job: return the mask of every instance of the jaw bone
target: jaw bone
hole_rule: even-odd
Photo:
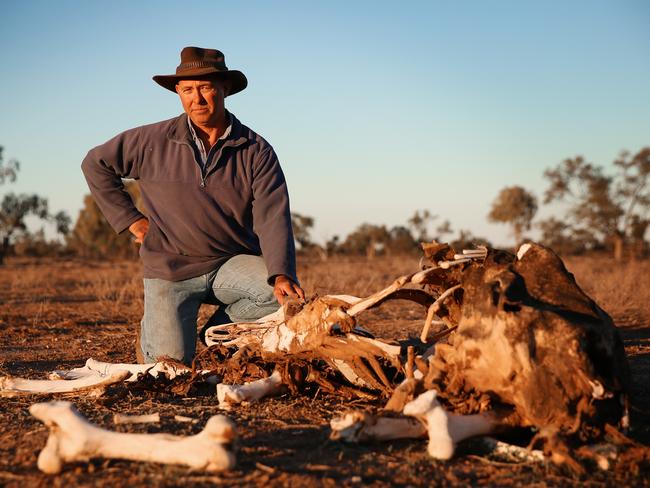
[[[221,415],[210,417],[203,431],[193,436],[184,437],[165,434],[134,434],[113,432],[98,427],[88,422],[74,407],[70,402],[35,403],[29,409],[31,414],[46,424],[50,430],[50,435],[44,448],[39,455],[37,464],[41,471],[51,474],[59,473],[66,462],[87,461],[92,458],[114,458],[170,464],[183,464],[195,469],[203,469],[209,471],[222,471],[232,468],[235,463],[235,456],[230,446],[234,442],[236,435],[234,424],[226,417]]]

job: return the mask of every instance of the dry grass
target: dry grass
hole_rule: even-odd
[[[567,267],[575,276],[578,283],[583,289],[590,296],[615,319],[619,326],[633,325],[639,322],[646,324],[650,321],[650,260],[630,261],[618,263],[607,257],[573,257],[564,261]]]

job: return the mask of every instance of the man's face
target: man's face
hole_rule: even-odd
[[[216,126],[223,117],[224,111],[224,89],[218,82],[207,80],[180,80],[176,86],[176,90],[179,95],[184,110],[188,115],[194,124],[200,126]]]

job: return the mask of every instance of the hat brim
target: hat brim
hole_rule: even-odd
[[[192,74],[170,75],[159,75],[153,76],[153,80],[161,86],[175,93],[176,91],[175,86],[181,80],[185,80],[218,79],[228,82],[230,88],[226,96],[235,94],[245,89],[248,83],[246,77],[242,72],[235,70],[220,71],[213,68],[205,68],[203,69],[193,70]]]

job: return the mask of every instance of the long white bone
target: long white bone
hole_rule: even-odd
[[[82,377],[72,380],[35,380],[20,378],[8,377],[0,377],[0,396],[5,397],[11,397],[20,395],[39,394],[70,393],[80,393],[101,394],[107,386],[123,381],[131,375],[128,371],[118,370],[107,376],[103,376],[98,374]]]
[[[110,363],[98,361],[91,358],[86,361],[85,366],[67,371],[53,371],[47,380],[36,380],[6,376],[0,378],[0,397],[9,397],[18,395],[68,393],[101,394],[108,386],[123,381],[132,382],[138,380],[138,375],[145,372],[157,378],[161,373],[170,379],[192,372],[191,368],[182,365],[163,362],[144,364]],[[217,376],[210,376],[204,379],[211,383],[216,384]],[[199,373],[207,374],[209,370],[204,370]]]
[[[236,404],[255,401],[278,392],[282,384],[282,380],[280,372],[276,370],[268,377],[241,385],[228,385],[221,383],[217,385],[217,396],[220,407],[227,410]]]
[[[485,435],[495,431],[497,423],[492,414],[488,413],[472,415],[459,415],[447,412],[442,407],[436,399],[437,391],[429,390],[407,404],[404,408],[403,413],[417,418],[426,424],[429,438],[427,453],[434,458],[446,460],[453,456],[457,443],[468,438],[479,435]]]
[[[333,418],[330,422],[331,431],[330,438],[334,440],[341,440],[346,442],[383,441],[398,439],[416,438],[427,437],[427,428],[422,422],[414,418],[373,416],[365,412],[354,411],[347,413],[340,417]]]
[[[51,402],[33,404],[29,410],[31,414],[46,424],[51,431],[44,448],[39,455],[37,465],[41,471],[52,474],[60,472],[66,462],[87,461],[92,458],[114,458],[168,464],[182,464],[192,468],[210,471],[222,471],[232,468],[235,463],[235,455],[230,447],[236,436],[234,425],[227,417],[220,415],[210,417],[203,431],[193,436],[184,437],[165,434],[137,434],[112,432],[98,427],[88,422],[74,407],[71,402]]]
[[[125,414],[117,413],[113,415],[113,423],[117,425],[122,424],[154,423],[160,423],[160,414],[156,412],[156,413],[140,415],[129,415]]]
[[[331,431],[329,439],[353,443],[373,441],[387,441],[399,439],[413,439],[427,437],[428,431],[423,422],[415,418],[374,416],[366,412],[353,411],[334,418],[330,422]],[[545,459],[543,452],[539,450],[531,450],[503,442],[491,437],[482,437],[480,444],[485,453],[512,462],[539,462]],[[599,465],[601,467],[601,459],[597,457]]]
[[[157,378],[160,373],[164,374],[168,379],[172,379],[181,374],[189,373],[192,371],[189,367],[179,364],[173,364],[162,361],[160,362],[143,364],[113,363],[104,362],[89,358],[83,367],[77,368],[67,371],[54,371],[50,376],[53,380],[57,378],[71,380],[98,375],[103,376],[108,376],[117,371],[128,371],[130,374],[126,381],[132,382],[137,380],[138,375],[146,372],[152,376]]]

